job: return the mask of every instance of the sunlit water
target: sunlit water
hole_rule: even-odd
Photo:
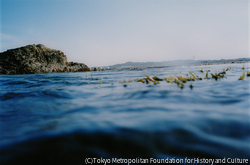
[[[246,70],[242,70],[243,64],[227,64],[222,65],[190,66],[160,68],[153,69],[92,72],[74,73],[58,73],[23,75],[0,75],[0,129],[0,163],[17,164],[21,162],[29,164],[40,164],[56,163],[69,164],[84,164],[85,157],[122,158],[183,158],[187,157],[192,158],[198,157],[203,158],[250,158],[250,77],[246,76],[244,80],[238,80],[242,74],[250,68],[249,64],[244,64]],[[136,82],[136,78],[143,78],[145,74],[151,77],[156,76],[162,78],[176,75],[190,76],[189,70],[204,80],[188,81],[182,89],[174,83],[168,83],[164,80],[159,84]],[[233,68],[225,73],[225,77],[217,80],[213,79],[204,79],[206,74],[206,70],[212,70],[208,73],[218,73],[229,67]],[[130,83],[118,83],[130,79],[134,81]],[[205,69],[205,73],[199,72],[201,68]],[[193,88],[189,88],[192,82]]]

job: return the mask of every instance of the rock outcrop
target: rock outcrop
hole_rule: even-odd
[[[77,72],[90,71],[90,70],[87,65],[81,63],[67,62],[67,58],[65,54],[61,51],[48,48],[41,44],[37,44],[39,45],[29,45],[22,47],[14,49],[11,49],[4,52],[0,53],[0,74],[30,74],[41,73],[62,72]]]

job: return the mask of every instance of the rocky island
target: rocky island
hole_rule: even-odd
[[[86,65],[82,63],[67,62],[67,58],[65,54],[61,51],[48,48],[41,44],[35,45],[29,45],[22,47],[14,49],[11,49],[0,53],[0,74],[31,74],[40,73],[63,72],[77,72],[90,71],[89,67]]]

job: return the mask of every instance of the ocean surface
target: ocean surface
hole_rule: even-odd
[[[250,159],[250,77],[245,76],[244,80],[238,79],[250,69],[249,63],[244,63],[245,70],[242,70],[243,64],[229,64],[198,66],[182,66],[136,70],[104,71],[73,73],[59,73],[16,75],[0,75],[0,164],[85,164],[85,158],[166,158],[229,158]],[[189,71],[203,80],[187,81],[182,88],[175,83],[169,83],[165,80],[156,85],[152,82],[147,83],[137,82],[136,78],[145,78],[145,74],[151,77],[156,76],[162,79],[166,77],[181,75],[185,77],[192,77]],[[215,79],[211,78],[211,74],[219,73],[231,67],[222,78]],[[207,69],[211,71],[208,75],[209,79],[205,79]],[[204,72],[199,72],[203,68]]]

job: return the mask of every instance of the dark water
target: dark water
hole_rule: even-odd
[[[104,158],[193,158],[239,158],[250,159],[250,77],[246,76],[243,81],[238,80],[243,73],[250,69],[249,64],[245,64],[245,71],[241,69],[243,64],[218,65],[185,67],[174,67],[127,71],[114,71],[71,73],[60,73],[25,75],[0,75],[0,164],[85,164],[85,158],[89,157]],[[156,76],[162,78],[180,74],[184,76],[190,71],[204,79],[206,73],[199,72],[200,69],[209,70],[213,73],[218,73],[229,67],[233,69],[226,72],[225,77],[217,80],[213,79],[206,79],[187,82],[183,89],[175,84],[162,81],[154,86],[152,82],[148,84],[135,81],[138,77],[142,78],[146,74],[151,77]],[[134,83],[117,83],[130,78]],[[192,82],[193,88],[188,87]]]

